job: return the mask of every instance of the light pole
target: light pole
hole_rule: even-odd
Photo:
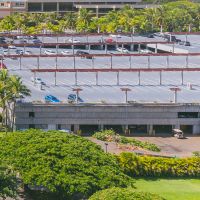
[[[80,88],[73,88],[74,89],[72,90],[76,92],[76,102],[78,105],[79,92],[83,90]]]
[[[181,89],[177,87],[170,88],[170,89],[173,93],[174,91],[174,103],[177,103],[177,92],[181,91]]]
[[[131,90],[130,88],[121,88],[121,91],[124,92],[125,92],[125,103],[129,102],[128,101],[128,92],[132,91]]]
[[[104,143],[105,145],[105,151],[107,154],[108,144],[109,143]]]

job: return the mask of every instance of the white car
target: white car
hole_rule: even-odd
[[[38,84],[45,85],[45,84],[42,80],[41,78],[37,77],[36,76],[34,80],[34,77],[32,77],[31,80],[33,82],[36,84]]]
[[[43,52],[47,55],[56,55],[56,52],[52,50],[46,50]]]
[[[117,38],[121,38],[121,35],[117,34],[119,35],[111,34],[110,33],[110,37]]]
[[[129,53],[129,52],[126,48],[118,47],[116,50],[122,53]]]
[[[24,55],[31,55],[33,53],[30,51],[26,51],[25,50]]]
[[[8,48],[11,49],[16,49],[16,46],[13,45],[9,45]]]
[[[72,38],[71,37],[68,41],[71,43],[80,43],[80,41],[76,39]]]
[[[142,49],[144,50],[140,50],[140,53],[147,53],[145,54],[153,53],[153,52],[147,49]]]
[[[60,52],[62,53],[60,54],[65,55],[69,55],[70,52],[66,50],[64,50]]]

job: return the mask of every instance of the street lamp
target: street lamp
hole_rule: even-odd
[[[83,90],[84,89],[78,88],[73,88],[73,91],[77,92],[76,93],[76,102],[78,105],[79,92]]]
[[[131,90],[130,88],[120,88],[122,92],[125,92],[125,103],[129,102],[128,101],[128,92],[132,91]]]
[[[174,91],[174,103],[177,103],[177,92],[181,91],[181,89],[177,87],[170,88],[170,89],[173,93]]]
[[[108,143],[104,143],[105,145],[105,151],[107,154],[107,151]]]

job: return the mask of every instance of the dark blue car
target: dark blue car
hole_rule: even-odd
[[[50,95],[46,95],[45,98],[46,103],[47,102],[58,103],[61,101],[54,96]]]
[[[76,102],[76,98],[77,98],[75,94],[69,94],[68,97],[68,101],[72,102]],[[78,102],[83,103],[84,102],[79,96],[78,98]]]

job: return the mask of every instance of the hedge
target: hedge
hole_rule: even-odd
[[[147,177],[200,177],[200,158],[196,157],[186,158],[163,158],[159,157],[143,156],[138,156],[133,153],[128,153],[124,152],[117,156],[118,160],[119,163],[124,172],[128,175],[134,177],[138,176]]]
[[[89,200],[164,200],[163,198],[158,196],[159,195],[144,192],[140,192],[136,191],[132,188],[118,188],[114,187],[114,188],[107,189],[100,191],[97,192],[90,197]]]

